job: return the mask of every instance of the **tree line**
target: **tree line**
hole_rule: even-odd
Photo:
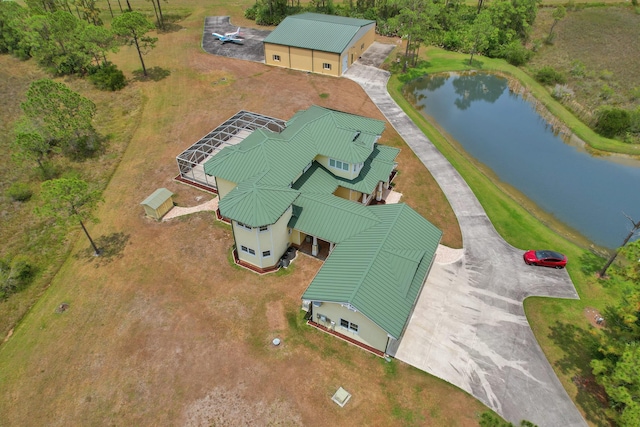
[[[47,71],[57,76],[70,75],[88,76],[101,89],[116,90],[121,89],[126,83],[124,76],[117,68],[107,60],[107,54],[118,50],[120,45],[132,45],[136,47],[145,77],[148,73],[142,56],[154,47],[158,39],[147,34],[156,27],[142,12],[131,10],[130,5],[113,18],[110,29],[104,26],[94,0],[26,0],[27,8],[13,1],[0,1],[0,53],[7,53],[22,59],[32,58]],[[161,13],[156,12],[158,26],[163,29],[164,23]],[[160,0],[152,0],[155,9],[160,10],[155,5]]]
[[[349,0],[337,5],[331,0],[313,0],[306,5],[286,0],[258,0],[254,5],[245,11],[245,17],[254,20],[261,25],[278,25],[286,16],[306,11],[358,18],[375,20],[378,33],[388,36],[398,36],[406,39],[405,68],[416,64],[419,47],[424,43],[452,50],[503,58],[515,65],[521,65],[529,59],[531,52],[523,45],[529,38],[537,13],[540,0],[494,0],[488,5],[482,0],[478,0],[477,5],[467,5],[461,0],[355,0]]]

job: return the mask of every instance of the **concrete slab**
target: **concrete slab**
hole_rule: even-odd
[[[241,27],[242,36],[244,44],[240,45],[233,43],[222,43],[211,33],[215,32],[221,34],[235,31],[238,27],[231,24],[229,16],[214,16],[205,18],[202,43],[203,49],[207,52],[215,55],[258,62],[264,62],[264,53],[263,40],[272,31],[266,30],[261,30],[245,27]]]
[[[374,42],[362,55],[357,62],[362,65],[365,65],[374,67],[378,67],[383,64],[383,63],[396,46],[395,45],[385,44],[377,42]]]
[[[474,194],[459,174],[385,91],[389,72],[355,62],[344,75],[360,84],[387,119],[429,170],[442,189],[455,212],[462,230],[464,249],[455,256],[438,255],[396,353],[396,358],[441,378],[465,390],[515,424],[526,419],[540,426],[583,426],[587,425],[561,384],[538,344],[525,316],[522,303],[525,298],[532,295],[566,298],[579,298],[566,271],[526,266],[522,259],[523,251],[509,245],[499,236]]]

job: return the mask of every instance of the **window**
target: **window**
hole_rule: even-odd
[[[357,334],[358,332],[358,325],[354,323],[348,321],[344,319],[340,319],[340,326],[345,329],[349,330],[349,331]]]
[[[252,227],[244,224],[240,222],[237,222],[238,226],[242,227],[240,228],[245,228],[247,230],[252,230]]]
[[[329,166],[334,168],[339,169],[346,171],[349,171],[349,165],[348,163],[333,159],[329,158]]]
[[[262,254],[263,257],[270,257],[271,255],[271,251],[269,250],[267,251],[263,251]]]
[[[262,232],[266,231],[270,228],[267,226],[261,226],[260,228],[259,226],[259,231]]]
[[[329,63],[323,63],[323,69],[327,70],[331,70],[331,64]]]
[[[277,62],[279,62],[281,60],[280,55],[274,54],[273,56],[273,60]]]
[[[255,250],[254,250],[243,245],[242,244],[241,249],[242,251],[251,255],[255,255]]]

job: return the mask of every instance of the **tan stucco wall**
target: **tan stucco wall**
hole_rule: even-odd
[[[289,47],[290,63],[290,68],[297,70],[308,71],[313,71],[312,51],[295,47]]]
[[[153,208],[149,206],[143,205],[146,215],[150,217],[158,220],[162,218],[168,211],[172,209],[173,205],[173,200],[170,196],[166,201],[161,204],[157,209],[153,209]]]
[[[269,65],[278,66],[288,68],[290,68],[290,62],[289,47],[275,44],[266,43],[264,44],[265,52],[265,63]],[[274,55],[280,55],[280,61],[275,61],[273,58]]]
[[[289,237],[290,242],[293,244],[297,245],[301,245],[304,240],[306,236],[306,234],[294,229],[293,229],[291,234]]]
[[[268,226],[268,230],[260,231],[260,227],[253,227],[250,231],[238,225],[236,221],[232,221],[233,233],[239,259],[246,262],[261,268],[269,268],[275,266],[288,247],[289,243],[288,229],[287,225],[292,215],[292,209],[290,206],[276,223]],[[250,254],[240,250],[243,245],[255,251],[255,255]],[[266,251],[270,251],[271,255],[263,257],[262,253]]]
[[[340,197],[349,200],[360,202],[362,201],[362,193],[357,191],[348,189],[344,187],[339,186],[333,194],[338,197]]]
[[[340,76],[342,72],[340,68],[340,55],[335,53],[326,52],[318,51],[312,51],[313,65],[313,72],[323,74],[331,75],[336,76]],[[331,68],[329,69],[324,69],[324,63],[330,64]]]
[[[319,307],[312,306],[313,318],[312,320],[328,328],[332,328],[330,321],[335,322],[335,331],[379,350],[385,352],[388,340],[387,333],[377,325],[361,313],[350,310],[337,303],[329,303],[325,302]],[[340,326],[340,320],[341,318],[358,325],[358,334],[354,333]],[[318,319],[318,313],[327,317],[327,322],[323,322]]]
[[[351,65],[361,56],[363,52],[367,50],[374,41],[375,39],[375,25],[372,25],[368,31],[364,35],[358,39],[348,48],[344,54],[348,56],[348,64]],[[343,73],[347,70],[342,70]]]
[[[221,199],[229,193],[232,189],[236,187],[237,184],[227,180],[217,177],[216,178],[216,184],[218,192],[218,196],[220,200]]]

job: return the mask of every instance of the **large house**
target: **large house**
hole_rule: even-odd
[[[277,268],[290,247],[310,246],[312,255],[317,255],[322,247],[329,255],[302,297],[303,309],[307,310],[312,324],[379,354],[389,354],[402,335],[431,266],[442,232],[406,205],[379,203],[395,172],[398,149],[376,144],[384,129],[384,122],[316,106],[295,114],[279,132],[263,128],[255,129],[238,144],[225,147],[204,164],[204,172],[215,181],[219,197],[219,215],[231,222],[236,249],[234,254],[238,263],[261,272]]]
[[[305,13],[286,17],[264,40],[265,64],[298,70],[337,76],[341,76],[362,54],[373,43],[375,35],[375,21],[345,17],[312,13]]]

